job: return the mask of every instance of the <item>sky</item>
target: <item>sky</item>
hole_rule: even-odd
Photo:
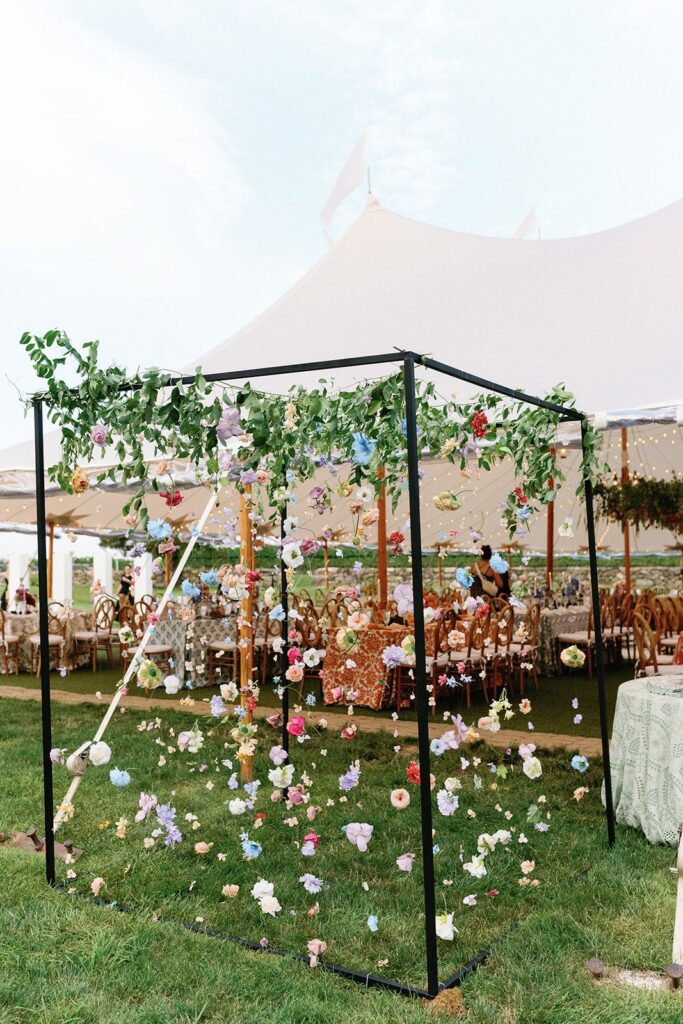
[[[453,229],[508,238],[535,202],[543,238],[562,237],[602,230],[647,214],[683,196],[683,64],[683,8],[677,0],[498,0],[427,0],[418,4],[395,0],[260,0],[256,5],[228,0],[116,0],[24,0],[0,5],[0,233],[0,398],[6,445],[32,435],[16,393],[35,384],[18,337],[59,326],[78,342],[98,337],[105,362],[180,368],[234,333],[287,289],[327,248],[318,213],[348,153],[364,129],[368,132],[373,193],[387,209]],[[357,217],[365,198],[361,187],[334,217],[335,237]]]

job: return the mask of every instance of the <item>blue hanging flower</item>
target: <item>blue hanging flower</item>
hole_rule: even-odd
[[[585,773],[589,767],[589,761],[585,756],[577,754],[571,759],[571,767],[581,773]]]
[[[125,787],[130,783],[131,779],[130,774],[126,771],[120,770],[116,767],[111,769],[109,775],[111,783],[115,786],[120,787]]]
[[[496,553],[491,556],[490,565],[493,571],[501,575],[508,571],[509,567],[509,563],[498,554]]]
[[[462,567],[458,567],[455,574],[458,585],[464,589],[468,589],[472,587],[474,579],[470,572],[466,569]]]
[[[372,933],[377,932],[378,928],[378,916],[373,914],[368,916],[367,923],[368,928]]]
[[[279,602],[269,613],[269,621],[283,621],[285,618],[285,613],[282,606]]]
[[[516,509],[516,514],[517,518],[521,521],[525,521],[529,519],[532,513],[532,509],[528,505],[524,505]]]
[[[166,540],[172,538],[172,529],[169,523],[162,519],[150,520],[147,526],[147,530],[150,537],[155,540],[160,541]]]
[[[181,585],[181,589],[185,595],[194,599],[200,597],[201,593],[200,589],[194,584],[189,580],[184,580]]]
[[[207,586],[212,587],[217,586],[219,582],[218,575],[215,569],[211,569],[200,573],[200,581]]]
[[[368,438],[362,432],[354,432],[352,449],[353,453],[353,460],[356,464],[365,466],[369,463],[375,448],[377,442]]]

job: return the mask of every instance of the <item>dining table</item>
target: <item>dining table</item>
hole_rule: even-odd
[[[31,648],[30,637],[39,634],[39,613],[37,609],[23,614],[9,612],[5,614],[4,621],[5,638],[18,640],[19,658],[19,671],[27,673],[31,671]],[[63,623],[65,642],[65,652],[67,665],[72,665],[72,655],[75,632],[93,629],[93,611],[78,609],[65,605],[61,614]],[[90,654],[86,651],[78,656],[77,665],[90,664]],[[0,658],[0,673],[4,673],[4,664]],[[10,660],[10,670],[14,667]]]
[[[379,710],[389,695],[390,672],[383,660],[383,651],[389,646],[400,646],[403,639],[413,633],[413,626],[398,624],[383,626],[371,625],[357,628],[359,643],[354,652],[346,653],[339,648],[332,633],[328,642],[321,676],[324,703],[328,705],[348,702],[348,694],[353,694],[353,704]],[[436,633],[437,623],[433,622],[425,626],[425,638],[428,655]]]
[[[610,747],[611,776],[615,816],[618,823],[640,829],[651,843],[678,845],[683,818],[683,665],[680,675],[648,676],[623,683],[618,690]],[[603,783],[603,804],[605,796]]]

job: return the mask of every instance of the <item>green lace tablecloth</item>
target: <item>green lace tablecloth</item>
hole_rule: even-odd
[[[610,748],[613,792],[616,819],[619,823],[641,829],[651,843],[678,844],[679,828],[683,822],[683,669],[681,676],[650,677],[624,683],[619,687]]]

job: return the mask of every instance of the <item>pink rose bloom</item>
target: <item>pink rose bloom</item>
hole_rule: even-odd
[[[287,653],[289,662],[290,665],[302,660],[302,654],[301,650],[297,647],[291,647]]]
[[[260,484],[266,483],[268,478],[268,474],[263,470],[256,470],[256,482]]]
[[[339,686],[331,688],[332,697],[334,701],[340,701],[343,696],[343,688]]]
[[[194,847],[195,853],[202,855],[208,853],[210,850],[210,845],[203,841],[201,841],[196,843]]]
[[[302,716],[293,716],[289,721],[287,725],[287,730],[291,735],[300,736],[304,734],[305,730],[305,718]]]
[[[304,676],[304,670],[303,666],[299,661],[290,665],[285,674],[288,681],[295,683],[301,682]]]
[[[266,717],[266,723],[273,727],[277,727],[280,723],[280,714],[281,713],[277,712]]]
[[[304,843],[311,843],[316,849],[319,843],[319,839],[315,831],[310,832],[304,836]]]
[[[148,624],[151,626],[156,626],[160,621],[160,615],[156,612],[150,612],[147,617]]]
[[[289,787],[287,793],[287,799],[294,805],[301,805],[304,801],[304,793],[302,785],[296,785],[298,786]]]
[[[104,878],[97,876],[92,882],[90,886],[91,890],[95,896],[98,896],[101,890],[104,886],[105,882]]]
[[[105,426],[100,424],[96,424],[91,428],[90,438],[93,444],[99,446],[104,446],[108,436],[108,432]]]
[[[519,747],[519,755],[525,760],[533,756],[534,752],[536,749],[536,745],[532,743],[522,743]]]
[[[478,728],[483,729],[489,729],[492,723],[492,718],[489,716],[482,716],[478,721]]]

